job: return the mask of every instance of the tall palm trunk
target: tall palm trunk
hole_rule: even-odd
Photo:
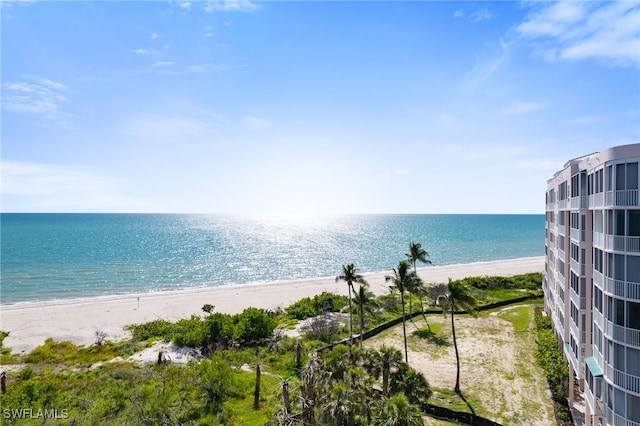
[[[452,333],[453,339],[456,358],[456,382],[455,389],[456,394],[460,394],[460,365],[459,354],[458,350],[455,330],[454,311],[452,306],[451,311],[451,317]]]
[[[408,359],[407,338],[406,331],[405,318],[405,314],[404,297],[404,293],[402,290],[401,294],[402,312],[403,337],[404,343],[405,358],[405,362],[408,363]]]
[[[364,305],[361,305],[359,310],[360,320],[360,348],[362,348],[363,344],[364,323]]]
[[[353,322],[352,301],[352,293],[351,284],[349,281],[348,285],[349,297],[349,307],[350,323],[349,321],[350,327],[350,344],[353,344]]]

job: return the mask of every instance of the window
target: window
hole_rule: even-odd
[[[560,184],[558,188],[558,198],[559,200],[563,200],[567,199],[568,192],[567,191],[567,182],[565,181]]]
[[[615,299],[615,320],[614,322],[616,325],[625,326],[625,300]]]
[[[627,302],[628,306],[628,327],[633,329],[640,330],[640,303],[628,301],[630,302]]]
[[[627,213],[628,219],[627,223],[629,223],[627,227],[629,236],[640,236],[640,210],[628,210]]]
[[[601,313],[603,312],[602,307],[602,301],[603,295],[602,291],[598,288],[594,286],[594,306],[597,311]]]
[[[638,162],[632,162],[630,163],[624,163],[616,165],[616,190],[634,190],[638,189]]]
[[[620,236],[624,236],[625,234],[625,210],[615,210],[615,235]]]
[[[599,249],[595,248],[594,249],[594,261],[593,259],[594,265],[594,269],[599,272],[603,274],[603,251]]]
[[[580,220],[580,214],[578,213],[571,213],[570,218],[570,227],[574,229],[581,229],[579,228],[580,224],[579,222]]]
[[[603,211],[599,210],[595,210],[597,211],[594,211],[594,231],[597,232],[602,233],[604,228],[603,223]],[[639,220],[640,222],[640,218],[639,216]]]
[[[626,189],[630,190],[634,190],[638,189],[638,162],[626,163]]]
[[[607,191],[612,191],[613,173],[613,169],[611,165],[609,166],[607,166],[607,177],[606,181]]]

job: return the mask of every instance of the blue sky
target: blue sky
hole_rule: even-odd
[[[294,2],[239,0],[235,1],[45,2],[2,1],[2,46],[2,212],[168,212],[274,214],[355,213],[543,213],[546,182],[568,159],[612,146],[640,142],[640,2]]]

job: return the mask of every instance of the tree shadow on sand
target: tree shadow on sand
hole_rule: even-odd
[[[448,338],[437,334],[430,330],[426,329],[420,329],[412,333],[413,336],[416,336],[438,346],[451,346],[451,343]]]

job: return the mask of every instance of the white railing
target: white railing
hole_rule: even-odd
[[[615,426],[640,426],[640,423],[629,420],[619,415],[614,413],[609,407],[606,407],[606,414],[607,424]]]
[[[605,194],[605,206],[638,206],[639,196],[638,198],[639,193],[637,189],[631,190],[625,190],[607,191]]]
[[[606,249],[612,249],[618,251],[636,252],[640,252],[640,237],[636,236],[628,236],[606,235]]]
[[[602,370],[603,363],[603,359],[602,355],[595,346],[593,349],[593,353],[592,355],[596,362],[601,368]]]
[[[557,234],[560,235],[565,235],[566,230],[566,226],[564,225],[558,224],[557,227]]]
[[[570,233],[570,238],[575,241],[581,241],[582,233],[579,229],[571,228]]]
[[[636,393],[640,393],[640,377],[626,373],[623,371],[614,368],[609,364],[605,361],[605,368],[604,373],[606,377],[610,380],[612,379],[613,383],[618,386]]]
[[[595,269],[593,269],[593,281],[595,285],[597,285],[602,291],[604,288],[604,278],[603,274]]]
[[[593,235],[593,246],[599,248],[603,250],[605,250],[605,243],[604,234],[600,232],[595,232],[594,230]]]
[[[577,275],[580,276],[580,275],[584,276],[584,274],[581,274],[581,272],[580,263],[574,259],[572,257],[570,260],[570,267],[573,272]]]
[[[579,309],[581,309],[580,306],[580,296],[575,292],[573,288],[569,288],[570,298],[574,305]]]
[[[605,280],[605,284],[603,290],[610,294],[631,299],[640,299],[640,283],[633,282],[620,280],[616,280],[612,278],[606,277]],[[595,281],[595,275],[594,277],[594,283]]]
[[[565,200],[559,200],[557,204],[559,209],[565,209],[567,206],[567,199],[563,199]]]
[[[593,318],[593,322],[598,325],[600,329],[603,329],[604,328],[603,321],[603,315],[597,309],[593,309],[592,314]]]
[[[640,347],[640,330],[633,329],[622,326],[615,324],[610,321],[605,319],[603,322],[603,333],[612,340],[617,342],[624,343],[638,347]]]
[[[565,345],[567,344],[563,345],[565,354],[572,365],[575,372],[580,372],[578,359],[576,357],[571,346],[572,345]]]
[[[595,193],[597,194],[593,194],[589,195],[588,199],[589,207],[600,207],[604,206],[604,193]]]

